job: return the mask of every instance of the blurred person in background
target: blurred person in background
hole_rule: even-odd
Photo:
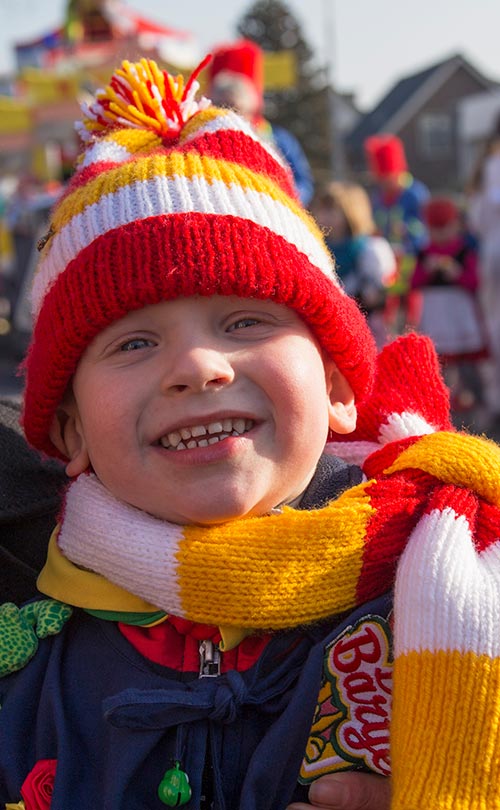
[[[260,136],[271,141],[288,163],[292,171],[298,194],[303,205],[308,205],[312,197],[314,185],[310,166],[302,147],[296,137],[288,130],[267,121],[263,116],[264,102],[264,56],[262,50],[254,41],[243,39],[216,47],[213,52],[213,58],[208,67],[208,84],[207,93],[215,105],[231,107],[248,119],[257,130]]]
[[[33,246],[33,240],[36,228],[34,217],[34,204],[37,192],[37,184],[35,179],[28,171],[20,175],[15,189],[11,196],[6,203],[5,214],[5,223],[12,240],[13,248],[13,259],[9,273],[5,275],[6,289],[10,302],[11,308],[13,310]]]
[[[347,293],[357,301],[364,312],[379,349],[387,342],[388,337],[385,319],[385,311],[388,289],[395,279],[397,266],[394,251],[385,237],[377,235],[369,196],[362,186],[349,182],[332,181],[317,191],[311,204],[311,211],[324,231],[327,244],[335,259],[337,271]]]
[[[451,392],[452,409],[458,412],[469,409],[482,400],[482,388],[479,362],[484,360],[487,355],[485,332],[477,295],[479,282],[476,244],[463,228],[460,211],[452,199],[444,195],[431,198],[423,208],[424,217],[429,233],[429,242],[418,254],[410,285],[412,290],[420,291],[420,302],[414,325],[419,332],[432,338],[443,366],[445,378]]]
[[[408,285],[415,262],[415,257],[426,241],[426,231],[421,209],[429,197],[429,191],[425,185],[410,174],[403,143],[400,138],[392,134],[370,136],[365,142],[365,150],[369,170],[374,182],[371,192],[371,199],[374,217],[378,232],[389,241],[395,252],[398,263],[397,279],[392,291],[391,302],[391,311],[395,331],[403,331],[407,320],[412,318],[411,308],[412,300],[408,295]]]
[[[62,184],[56,180],[43,182],[28,171],[20,176],[15,189],[5,204],[4,222],[13,245],[13,262],[5,276],[4,293],[9,299],[10,336],[13,350],[20,358],[24,353],[27,339],[31,330],[31,316],[28,299],[29,290],[37,253],[36,245],[39,239],[47,230],[46,223],[52,206],[63,190]]]
[[[479,242],[479,295],[484,315],[490,350],[490,360],[485,392],[485,397],[491,413],[492,428],[500,429],[500,241],[500,118],[499,118],[476,166],[468,190],[467,222]]]

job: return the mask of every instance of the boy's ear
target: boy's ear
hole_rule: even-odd
[[[341,434],[347,434],[353,432],[356,426],[357,412],[353,392],[349,384],[346,379],[341,373],[333,361],[327,360],[325,364],[328,399],[329,427],[335,432]]]
[[[74,477],[88,469],[90,462],[83,433],[75,404],[73,401],[70,405],[63,403],[58,409],[54,417],[49,433],[50,439],[55,446],[69,461],[66,467],[67,476]]]

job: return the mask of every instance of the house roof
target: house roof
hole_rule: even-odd
[[[487,78],[477,70],[461,54],[456,54],[398,81],[371,111],[361,117],[347,137],[348,144],[354,149],[362,148],[364,142],[367,137],[384,131],[397,134],[406,123],[418,110],[445,82],[458,68],[465,68],[485,89],[497,85],[493,81]]]

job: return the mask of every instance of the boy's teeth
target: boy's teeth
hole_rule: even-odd
[[[246,420],[243,418],[227,418],[222,420],[211,423],[206,426],[202,425],[181,428],[177,431],[173,431],[160,439],[160,444],[165,448],[181,450],[186,449],[193,449],[196,447],[204,447],[217,442],[230,436],[238,436],[244,433],[253,426],[252,420]]]
[[[173,433],[169,433],[167,438],[168,442],[171,446],[176,447],[181,442],[181,438],[187,438],[184,436],[182,436],[182,434],[178,432],[171,432]]]
[[[200,437],[206,435],[207,431],[205,427],[203,425],[199,425],[192,428],[191,429],[191,433],[193,437]]]

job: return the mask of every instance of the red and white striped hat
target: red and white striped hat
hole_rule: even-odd
[[[249,124],[231,110],[214,108],[206,98],[196,101],[196,74],[186,83],[160,70],[154,62],[145,59],[135,64],[124,62],[107,88],[98,92],[92,104],[83,107],[84,117],[79,129],[86,143],[75,174],[55,208],[32,289],[34,331],[25,365],[26,379],[23,423],[29,443],[52,455],[57,453],[48,436],[49,427],[82,354],[97,333],[132,310],[181,296],[218,294],[266,299],[292,307],[303,318],[349,382],[357,398],[363,398],[371,387],[376,351],[363,315],[340,287],[328,249],[315,222],[299,204],[289,170],[270,145],[260,140]]]

